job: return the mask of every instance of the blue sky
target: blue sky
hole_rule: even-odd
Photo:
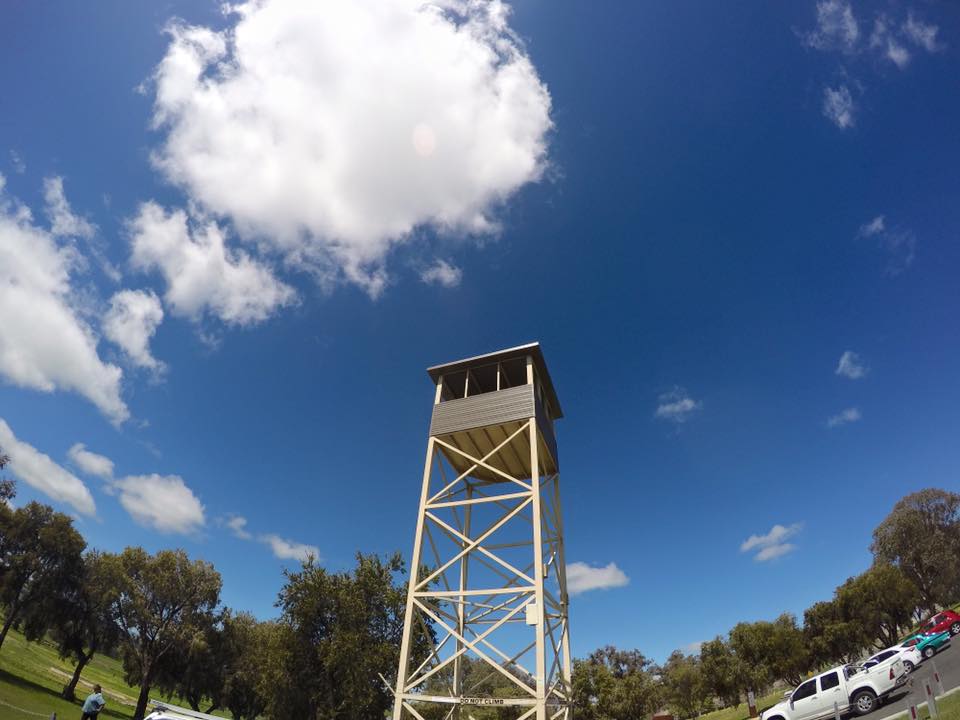
[[[5,4],[0,11],[0,174],[0,445],[12,455],[20,502],[38,498],[74,515],[92,547],[182,547],[222,571],[224,603],[270,617],[283,569],[312,547],[331,570],[348,568],[356,551],[409,554],[432,396],[426,366],[539,339],[566,414],[559,426],[568,561],[590,565],[585,580],[618,586],[581,592],[571,603],[572,642],[578,656],[608,642],[658,658],[726,631],[736,622],[801,611],[869,564],[870,533],[900,496],[928,485],[958,489],[960,185],[959,7],[948,2],[632,3],[596,5],[532,1],[424,13],[407,4],[316,3],[312,13],[272,2],[224,16],[218,3]]]

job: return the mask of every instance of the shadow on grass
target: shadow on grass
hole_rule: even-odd
[[[48,687],[0,668],[0,682],[5,682],[36,695],[41,702],[45,699],[62,704],[76,705],[77,716],[81,715],[81,701],[73,702],[66,700],[57,692]],[[123,720],[129,720],[129,715],[121,714],[108,707],[100,713],[100,717],[111,717]]]

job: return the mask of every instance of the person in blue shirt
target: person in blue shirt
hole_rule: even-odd
[[[102,692],[102,687],[97,683],[93,688],[93,693],[88,696],[85,700],[82,707],[82,716],[81,720],[96,720],[99,713],[105,705],[105,701]]]

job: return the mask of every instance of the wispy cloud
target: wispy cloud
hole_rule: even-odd
[[[274,534],[260,535],[259,540],[270,547],[275,557],[279,559],[291,559],[303,562],[312,557],[316,562],[321,559],[319,548],[315,546],[286,539]]]
[[[21,156],[16,150],[10,149],[9,154],[11,163],[15,171],[19,174],[25,173],[26,169],[26,165]]]
[[[275,557],[282,560],[289,559],[304,562],[311,558],[318,562],[322,560],[319,548],[317,546],[292,540],[273,533],[255,535],[250,531],[247,517],[233,514],[228,515],[217,519],[217,524],[226,527],[236,538],[246,541],[256,541],[269,547]]]
[[[884,215],[878,215],[868,222],[860,226],[856,235],[857,239],[873,239],[887,258],[885,273],[890,276],[896,276],[907,270],[913,263],[916,251],[916,236],[911,230],[896,226],[889,226]]]
[[[67,201],[64,190],[62,177],[49,177],[44,180],[44,197],[46,205],[46,213],[51,223],[51,233],[58,237],[77,237],[89,240],[93,238],[97,231],[97,227],[86,219],[75,214]]]
[[[895,34],[886,15],[882,14],[875,19],[873,31],[869,43],[870,47],[879,51],[899,68],[903,69],[908,65],[911,58],[910,52],[899,40]]]
[[[231,515],[224,521],[224,525],[229,528],[235,537],[245,540],[250,540],[254,536],[246,529],[248,522],[244,516]]]
[[[858,231],[858,237],[872,237],[884,232],[886,228],[886,221],[884,215],[878,215],[870,221],[861,225]]]
[[[96,513],[95,502],[87,486],[77,477],[29,444],[17,438],[10,427],[4,420],[0,418],[0,447],[10,458],[9,470],[23,482],[56,501],[66,503],[81,515],[92,516]]]
[[[803,36],[807,45],[821,50],[839,49],[845,52],[853,52],[856,48],[860,33],[859,25],[850,3],[845,0],[822,0],[816,4],[817,24],[815,29]]]
[[[677,387],[669,392],[661,394],[658,399],[659,403],[654,414],[657,418],[680,424],[684,423],[702,408],[702,403],[691,398],[685,389]]]
[[[859,421],[862,416],[860,410],[855,407],[850,407],[828,418],[826,424],[828,428],[833,428],[853,423]]]
[[[776,524],[764,535],[752,535],[741,544],[740,549],[742,553],[756,552],[753,559],[757,562],[765,562],[785,555],[796,549],[796,545],[787,541],[797,535],[802,530],[802,523],[796,523],[789,525]]]
[[[917,19],[912,9],[908,11],[906,19],[893,17],[895,6],[873,14],[872,29],[867,36],[861,29],[861,21],[857,16],[849,0],[819,0],[815,6],[816,21],[813,30],[798,33],[802,43],[809,48],[841,55],[841,64],[837,69],[845,81],[835,86],[824,86],[821,108],[823,115],[842,130],[856,126],[859,112],[855,96],[864,94],[866,87],[857,80],[857,74],[874,71],[885,62],[893,63],[899,70],[906,70],[911,64],[913,57],[912,47],[919,47],[931,53],[943,50],[943,44],[938,41],[938,26]],[[863,19],[863,27],[870,27],[869,20]]]
[[[908,17],[902,28],[905,35],[910,41],[931,53],[937,52],[943,50],[945,46],[940,43],[937,38],[939,30],[938,26],[923,22],[915,18],[912,10],[908,12]]]
[[[96,476],[106,480],[113,479],[114,463],[108,457],[89,451],[83,443],[75,443],[68,451],[68,456],[71,462],[83,472],[88,475]]]
[[[848,350],[843,353],[840,358],[836,369],[835,374],[852,379],[859,379],[867,375],[868,369],[858,354]]]
[[[629,584],[629,577],[613,562],[601,567],[594,567],[584,562],[574,562],[567,565],[566,570],[567,587],[570,594],[575,595],[592,590],[616,588],[625,586]]]
[[[824,115],[840,129],[846,129],[854,127],[856,106],[852,95],[849,89],[844,83],[835,88],[825,87],[824,91],[822,109]]]
[[[437,259],[435,263],[420,272],[420,277],[423,282],[429,284],[437,284],[447,288],[459,286],[462,278],[462,270],[459,268],[441,259]]]

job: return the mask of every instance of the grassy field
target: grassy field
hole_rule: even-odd
[[[739,705],[733,706],[718,710],[699,716],[699,720],[747,720],[749,716],[748,706],[745,702]],[[758,698],[757,705],[759,711],[765,710],[773,705],[781,699],[785,688],[773,691],[768,695]]]
[[[40,716],[48,719],[54,711],[59,718],[80,718],[80,700],[72,704],[60,697],[60,692],[72,675],[73,665],[58,658],[55,647],[48,643],[27,642],[19,632],[11,629],[0,651],[0,717],[17,720]],[[120,662],[104,656],[95,656],[94,660],[86,667],[77,690],[78,697],[85,697],[94,683],[103,685],[107,705],[100,718],[131,718],[138,691],[124,683]]]
[[[940,720],[960,720],[960,693],[956,693],[950,696],[940,699],[937,703]],[[929,720],[930,716],[928,707],[918,708],[918,720]]]
[[[72,703],[63,699],[59,694],[72,675],[74,664],[59,659],[55,647],[47,642],[27,642],[20,633],[11,629],[0,651],[0,717],[4,720],[24,720],[41,717],[48,720],[54,711],[59,719],[72,720],[81,716],[80,700]],[[86,697],[94,683],[99,683],[103,688],[107,706],[100,716],[101,720],[116,718],[129,720],[132,716],[139,690],[124,683],[121,662],[99,654],[85,669],[77,689],[78,698]]]

